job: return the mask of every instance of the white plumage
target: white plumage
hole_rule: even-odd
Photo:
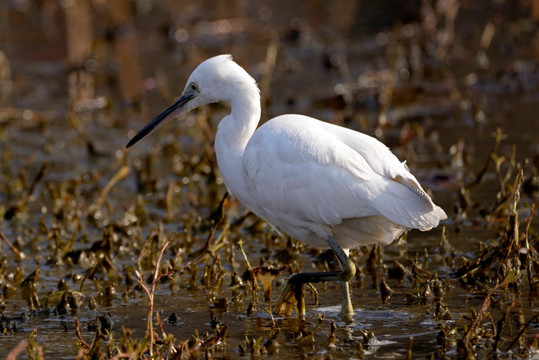
[[[161,124],[181,113],[207,103],[222,101],[230,103],[231,113],[220,121],[215,140],[215,150],[219,167],[228,191],[253,212],[278,230],[312,246],[334,249],[343,267],[342,272],[321,274],[297,274],[290,279],[286,290],[304,282],[338,280],[347,282],[356,270],[347,256],[347,250],[365,244],[390,243],[407,229],[430,230],[446,217],[445,211],[434,204],[417,180],[383,143],[367,135],[305,116],[289,114],[271,119],[255,131],[260,118],[260,95],[254,79],[228,55],[221,55],[209,59],[200,64],[190,77],[182,95],[175,103],[145,127],[129,142],[128,147],[151,132]],[[350,300],[345,299],[343,315],[350,317],[352,312]],[[280,302],[286,297],[283,293]]]
[[[242,162],[247,192],[238,188],[238,199],[255,213],[282,231],[303,242],[318,247],[329,247],[324,239],[332,231],[337,243],[344,248],[353,248],[361,245],[381,242],[389,243],[401,234],[404,229],[413,228],[428,230],[437,225],[445,213],[435,205],[413,176],[381,142],[367,135],[300,115],[283,115],[269,121],[257,130],[247,145]]]

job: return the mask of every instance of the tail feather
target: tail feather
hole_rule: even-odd
[[[385,188],[373,201],[373,205],[380,215],[385,217],[391,222],[409,229],[418,229],[424,231],[431,229],[437,226],[440,221],[447,218],[445,211],[433,203],[431,198],[421,187],[415,178],[404,179],[400,176],[393,181],[388,181]]]

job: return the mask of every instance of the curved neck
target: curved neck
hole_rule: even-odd
[[[254,133],[260,119],[261,111],[260,98],[258,90],[255,84],[254,89],[245,89],[241,92],[235,93],[230,100],[231,113],[220,121],[215,140],[215,151],[220,171],[228,190],[232,195],[241,200],[241,192],[244,187],[243,181],[242,160],[245,149],[250,139]]]
[[[220,132],[229,149],[240,149],[244,150],[249,140],[252,136],[259,122],[261,113],[260,97],[257,89],[253,91],[247,91],[243,94],[239,93],[230,100],[231,113],[223,119],[221,121],[218,126],[218,136]]]

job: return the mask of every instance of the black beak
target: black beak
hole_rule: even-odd
[[[159,127],[165,124],[170,120],[181,113],[185,111],[185,105],[196,95],[190,92],[185,94],[180,97],[169,107],[159,115],[150,122],[131,139],[126,146],[127,149],[154,131]]]

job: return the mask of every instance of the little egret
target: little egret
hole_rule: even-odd
[[[282,115],[268,121],[256,130],[261,114],[260,93],[254,79],[228,55],[221,55],[203,61],[190,76],[181,96],[169,107],[148,124],[129,141],[128,148],[171,119],[202,105],[222,101],[230,103],[231,112],[220,121],[215,138],[215,151],[219,168],[228,192],[275,229],[311,246],[333,249],[340,263],[342,271],[293,274],[288,280],[274,308],[276,313],[290,312],[292,297],[296,295],[298,316],[303,316],[305,309],[301,290],[303,283],[332,281],[342,281],[344,299],[340,314],[344,319],[351,321],[353,313],[348,284],[357,270],[349,257],[349,249],[368,244],[390,243],[408,229],[430,230],[446,217],[445,212],[433,202],[417,180],[387,147],[375,138],[355,131],[305,116],[292,114]]]

